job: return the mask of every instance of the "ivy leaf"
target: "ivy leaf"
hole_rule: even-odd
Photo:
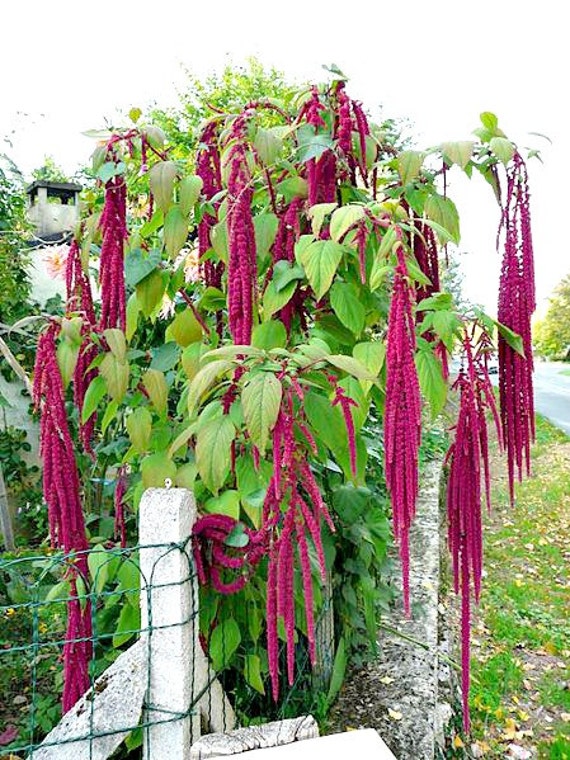
[[[179,201],[179,205],[182,215],[187,219],[192,209],[200,197],[203,184],[202,178],[196,175],[185,177],[180,181],[178,195]]]
[[[225,359],[219,359],[206,364],[203,368],[199,370],[190,383],[188,395],[188,410],[191,415],[202,397],[219,376],[234,366],[232,361]]]
[[[465,169],[472,157],[475,144],[473,141],[458,141],[454,142],[446,142],[441,145],[441,150],[445,159],[450,163],[458,165],[461,169]]]
[[[219,623],[213,631],[208,644],[208,653],[212,661],[213,669],[217,672],[221,671],[229,664],[241,641],[241,634],[238,624],[233,617],[227,617]]]
[[[245,422],[252,441],[262,453],[265,451],[270,431],[275,424],[278,415],[282,397],[282,385],[274,374],[267,372],[262,372],[254,376],[245,386],[241,394],[241,398]]]
[[[176,257],[185,244],[188,236],[188,223],[179,205],[173,205],[166,215],[164,223],[164,243],[167,254],[172,258]]]
[[[342,324],[358,336],[364,328],[366,316],[365,308],[361,302],[354,293],[352,288],[349,284],[337,282],[332,286],[330,294],[331,306]]]
[[[173,200],[173,193],[174,183],[177,173],[177,165],[172,161],[162,161],[153,165],[149,173],[149,181],[151,191],[159,208],[166,214]]]
[[[319,301],[329,289],[345,249],[341,244],[331,240],[318,240],[310,244],[299,253],[300,261],[305,271],[310,284],[313,289]]]
[[[441,363],[430,348],[426,348],[417,352],[415,359],[419,382],[422,393],[429,403],[431,408],[433,417],[435,417],[442,411],[446,401],[447,393],[447,385],[443,377]]]
[[[197,435],[196,450],[196,464],[201,478],[205,485],[212,493],[216,494],[225,481],[230,469],[230,448],[235,436],[236,430],[229,416],[224,415],[210,421],[201,427]]]
[[[365,214],[363,206],[357,205],[346,205],[334,211],[331,217],[330,226],[330,233],[331,237],[334,241],[339,242],[351,227],[364,218]]]
[[[144,453],[148,450],[152,429],[152,418],[150,413],[146,407],[137,407],[126,419],[126,427],[132,445],[136,452],[140,454]]]
[[[411,150],[407,150],[400,153],[397,160],[399,173],[402,185],[404,186],[411,182],[419,175],[425,156],[425,154],[421,152]]]

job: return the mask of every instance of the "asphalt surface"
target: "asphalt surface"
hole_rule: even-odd
[[[570,435],[570,363],[559,363],[535,361],[534,385],[535,397],[535,409],[559,428]],[[565,371],[568,375],[560,374]]]

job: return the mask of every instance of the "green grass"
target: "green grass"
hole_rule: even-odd
[[[497,475],[493,496],[493,511],[485,526],[485,571],[480,613],[473,637],[472,682],[473,737],[486,745],[485,757],[504,757],[509,740],[532,749],[540,757],[570,760],[570,691],[565,687],[570,678],[570,456],[569,437],[539,416],[532,460],[532,477],[516,485],[516,506],[512,509],[508,499],[504,459],[495,454],[493,462]]]

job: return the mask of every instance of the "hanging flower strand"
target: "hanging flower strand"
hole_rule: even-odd
[[[418,457],[421,433],[421,401],[414,357],[415,347],[415,330],[412,309],[413,294],[409,283],[403,247],[400,243],[397,250],[397,260],[388,322],[386,360],[386,392],[384,426],[385,475],[392,505],[394,532],[402,564],[404,610],[410,615],[409,568],[409,530],[415,514],[415,508],[418,491]]]

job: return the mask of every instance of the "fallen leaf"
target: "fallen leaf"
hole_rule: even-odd
[[[377,679],[383,684],[388,685],[394,682],[394,678],[388,676],[384,676]]]
[[[563,722],[570,722],[570,713],[562,712],[560,716]]]
[[[403,714],[401,712],[388,708],[388,714],[391,719],[397,721],[401,720],[403,718]]]
[[[510,744],[507,749],[508,749],[508,757],[512,758],[516,758],[516,760],[527,760],[532,757],[532,753],[525,748],[515,744]]]
[[[0,735],[0,746],[4,746],[9,744],[15,740],[18,736],[18,728],[12,724],[8,724],[5,730]]]
[[[460,736],[456,735],[454,738],[452,743],[454,748],[457,749],[464,747],[464,743],[461,738]]]

